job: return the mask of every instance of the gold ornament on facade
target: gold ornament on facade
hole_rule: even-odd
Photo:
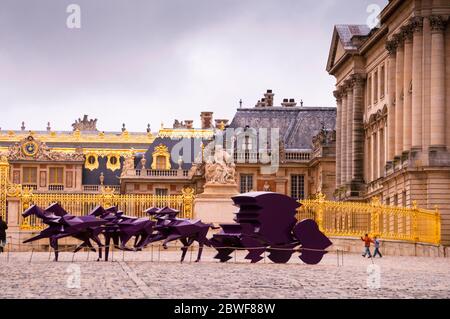
[[[107,162],[106,166],[108,170],[115,171],[119,170],[121,167],[120,158],[120,154],[118,153],[112,153],[107,156]]]
[[[35,139],[30,135],[24,139],[20,141],[9,147],[8,152],[8,157],[9,161],[52,161],[75,162],[84,162],[85,158],[83,153],[78,150],[74,152],[69,153],[65,152],[53,151],[46,145],[46,143]]]
[[[167,146],[163,144],[158,145],[160,146],[155,147],[155,148],[152,154],[152,162],[151,167],[153,170],[157,169],[157,158],[160,157],[164,157],[165,159],[165,170],[170,170],[171,168],[170,158],[170,154]]]
[[[98,155],[94,153],[87,153],[85,157],[86,158],[85,161],[84,167],[88,170],[92,171],[99,168],[99,166]]]

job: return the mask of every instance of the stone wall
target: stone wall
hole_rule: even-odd
[[[450,252],[449,247],[440,246],[422,243],[410,243],[408,242],[381,240],[380,250],[383,256],[406,256],[429,257],[443,257],[450,258]],[[364,243],[359,239],[338,237],[330,238],[334,245],[329,248],[330,251],[339,250],[351,253],[362,253],[364,249]],[[373,252],[374,246],[372,245],[371,251]]]

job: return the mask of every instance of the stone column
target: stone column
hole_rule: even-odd
[[[396,95],[395,120],[396,118],[395,127],[395,156],[401,157],[403,149],[403,89],[404,83],[403,79],[404,71],[404,50],[401,35],[396,35],[397,46],[396,61]]]
[[[430,132],[431,130],[430,116],[431,106],[431,65],[431,27],[429,18],[424,18],[423,23],[423,66],[422,79],[423,77],[422,92],[423,97],[422,100],[422,146],[424,150],[427,150],[430,144],[431,136]],[[426,160],[428,163],[428,158]]]
[[[353,120],[352,127],[353,131],[352,135],[353,145],[352,147],[353,151],[352,176],[352,184],[358,188],[359,184],[362,184],[364,180],[364,129],[363,125],[364,109],[364,93],[365,75],[357,74],[353,76]]]
[[[411,143],[413,149],[422,149],[422,76],[423,68],[422,70],[423,56],[423,35],[422,31],[423,27],[423,17],[416,17],[411,20],[413,33],[413,55],[412,74],[413,72],[412,83],[412,138]]]
[[[444,19],[439,16],[430,16],[430,21],[432,33],[431,65],[431,123],[432,127],[431,134],[431,146],[438,147],[445,147],[445,56],[444,33],[445,26]]]
[[[346,181],[347,167],[347,150],[346,146],[347,138],[347,132],[346,128],[347,118],[347,95],[346,88],[344,85],[343,90],[342,97],[341,128],[341,145],[340,143],[341,151],[341,184],[340,186],[344,185]]]
[[[395,142],[396,138],[395,133],[395,105],[396,83],[396,49],[397,47],[395,41],[388,41],[385,48],[389,51],[388,68],[388,96],[387,94],[388,102],[388,125],[387,134],[388,146],[387,161],[393,161],[395,154]]]
[[[346,181],[347,184],[351,183],[352,180],[353,162],[354,155],[353,150],[353,112],[354,114],[353,105],[353,85],[352,81],[348,81],[347,102],[347,128],[346,126],[347,133],[346,138],[347,158]]]
[[[337,144],[336,151],[336,187],[339,187],[341,184],[341,146],[340,148],[341,142],[341,133],[342,129],[341,125],[342,121],[341,122],[342,112],[342,95],[340,90],[338,90],[333,92],[336,99],[337,105],[336,131],[336,146]]]
[[[404,100],[403,103],[403,152],[408,152],[411,150],[412,128],[412,94],[411,90],[412,80],[413,52],[413,42],[412,38],[413,36],[411,27],[409,25],[401,29],[402,30],[404,41],[404,66],[403,89]]]

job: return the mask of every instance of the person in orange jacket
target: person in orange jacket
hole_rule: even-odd
[[[360,240],[364,241],[365,249],[362,255],[364,257],[366,257],[367,254],[370,259],[372,256],[372,255],[370,251],[370,246],[373,241],[369,236],[368,234],[365,234],[365,236],[360,238],[362,239]]]

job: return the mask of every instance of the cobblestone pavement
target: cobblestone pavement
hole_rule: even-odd
[[[345,255],[343,266],[338,267],[336,253],[329,253],[319,265],[307,266],[294,256],[289,264],[279,265],[269,263],[249,264],[244,261],[244,252],[238,253],[228,264],[220,264],[213,260],[213,251],[206,251],[202,262],[197,264],[190,261],[195,259],[195,253],[187,255],[187,261],[183,264],[178,263],[179,251],[160,251],[155,248],[152,256],[151,252],[114,252],[114,262],[96,262],[95,254],[79,253],[75,255],[63,252],[58,263],[49,261],[49,253],[13,253],[0,255],[0,298],[182,298],[368,298],[450,298],[450,258],[385,257],[373,261],[380,271],[380,288],[370,288],[368,284],[377,286],[376,276],[369,273],[372,260],[363,258],[359,255]],[[79,268],[80,273],[79,288],[74,276]]]

